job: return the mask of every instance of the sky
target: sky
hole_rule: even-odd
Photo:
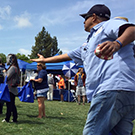
[[[56,36],[58,41],[58,48],[62,50],[64,54],[82,45],[85,41],[87,37],[88,33],[84,31],[84,19],[78,15],[87,12],[93,5],[98,4],[104,4],[110,8],[111,12],[111,18],[118,16],[122,16],[128,18],[130,22],[135,23],[135,0],[0,0],[0,53],[7,55],[11,53],[17,54],[18,53],[27,55],[31,53],[32,46],[36,45],[35,44],[35,38],[38,34],[38,33],[42,31],[42,27],[44,26],[46,30],[52,37]]]

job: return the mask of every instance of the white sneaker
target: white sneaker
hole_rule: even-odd
[[[7,122],[4,118],[2,121],[3,123],[6,122]]]

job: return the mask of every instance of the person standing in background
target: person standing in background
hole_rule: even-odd
[[[76,87],[76,94],[78,98],[78,104],[79,106],[81,104],[80,100],[81,102],[81,96],[82,94],[83,101],[83,105],[85,105],[86,96],[85,85],[85,81],[86,77],[84,73],[83,72],[83,68],[79,68],[78,70],[78,74],[77,72],[74,78],[74,83]]]
[[[54,82],[53,75],[50,73],[48,76],[48,80],[49,90],[47,94],[47,99],[48,101],[52,101],[53,99],[53,88]]]
[[[11,112],[13,112],[13,120],[11,121],[16,122],[17,122],[17,120],[18,116],[16,107],[15,102],[15,98],[18,94],[18,92],[17,85],[18,87],[19,82],[19,78],[20,70],[18,65],[17,58],[15,54],[9,54],[7,57],[7,65],[9,65],[9,68],[8,68],[6,73],[7,77],[7,84],[9,89],[10,97],[10,102],[6,102],[7,110],[6,114],[6,118],[1,121],[4,122],[9,122],[11,116]],[[18,81],[18,84],[17,83]]]
[[[47,97],[47,92],[49,91],[48,82],[47,73],[45,64],[41,63],[37,63],[37,65],[38,75],[34,78],[36,79],[31,79],[29,80],[34,81],[34,85],[37,92],[35,93],[37,93],[38,107],[39,113],[37,117],[39,118],[46,117],[45,110],[45,106],[44,102],[46,97]]]
[[[64,100],[64,94],[63,96],[65,87],[65,82],[62,76],[60,75],[59,74],[60,81],[59,79],[58,85],[59,91],[60,89],[60,94],[61,102],[65,101]]]

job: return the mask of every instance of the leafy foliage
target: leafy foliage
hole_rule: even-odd
[[[6,63],[6,55],[2,53],[0,53],[0,56],[2,60],[2,63]]]
[[[31,63],[31,62],[28,57],[24,54],[17,53],[16,55],[18,59],[22,60],[26,62]]]
[[[38,53],[43,55],[44,57],[48,57],[53,56],[58,53],[60,52],[60,48],[59,50],[58,47],[57,38],[55,36],[52,38],[49,33],[45,30],[45,27],[43,27],[41,32],[38,33],[37,37],[35,37],[35,46],[32,46],[31,55],[29,55],[31,59],[32,58],[37,58],[37,55]]]

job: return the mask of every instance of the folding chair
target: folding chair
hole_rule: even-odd
[[[77,99],[75,91],[72,89],[70,90],[73,98],[74,99],[70,102],[75,102],[73,101],[77,102]]]

